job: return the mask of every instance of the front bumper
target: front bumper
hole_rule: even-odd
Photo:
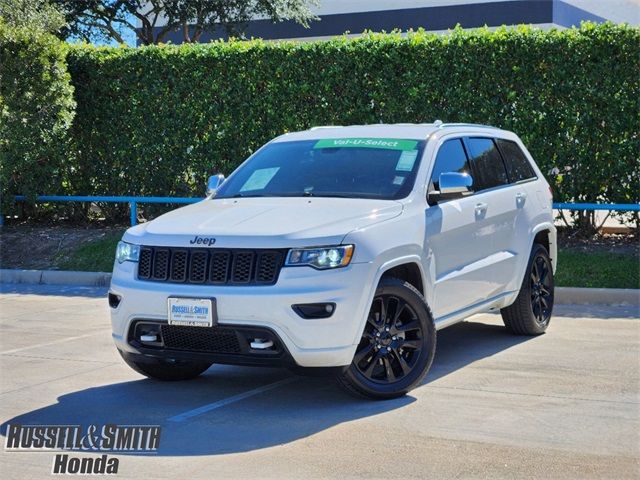
[[[223,286],[163,283],[136,280],[136,264],[131,261],[115,265],[110,291],[121,298],[117,308],[111,308],[113,337],[119,350],[134,355],[159,356],[187,359],[195,352],[147,348],[131,339],[132,325],[140,321],[167,323],[167,298],[173,296],[216,298],[219,327],[262,327],[273,333],[282,344],[283,352],[282,358],[264,362],[265,357],[248,352],[239,357],[233,354],[195,353],[198,358],[205,358],[215,363],[292,365],[303,367],[339,367],[351,364],[369,308],[370,290],[369,286],[373,284],[375,272],[371,264],[352,264],[344,268],[320,271],[307,267],[286,267],[282,269],[277,284],[269,286]],[[303,319],[292,309],[292,305],[302,303],[335,303],[336,307],[332,317],[321,319]]]

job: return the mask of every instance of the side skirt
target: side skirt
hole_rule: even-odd
[[[509,303],[504,300],[508,300],[511,297],[516,298],[518,291],[508,291],[457,311],[435,319],[435,325],[437,330],[439,330],[460,322],[472,315],[479,313],[483,313],[493,311],[502,308]]]

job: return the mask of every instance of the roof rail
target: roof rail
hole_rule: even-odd
[[[455,127],[467,127],[488,128],[495,129],[499,127],[495,127],[488,125],[481,124],[467,123],[443,123],[439,125],[436,125],[440,128]]]
[[[343,127],[340,125],[327,125],[323,126],[315,126],[310,128],[309,130],[312,131],[320,129],[325,129],[336,128]]]

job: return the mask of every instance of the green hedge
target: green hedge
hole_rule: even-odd
[[[69,161],[68,132],[73,117],[75,104],[66,63],[67,46],[52,35],[8,27],[0,21],[0,190],[5,208],[14,194],[25,194],[32,196],[37,193],[68,191],[67,180],[73,163]]]
[[[133,48],[73,46],[67,59],[78,106],[70,137],[75,149],[70,157],[74,174],[48,193],[131,195],[201,195],[205,176],[215,171],[228,173],[264,142],[282,133],[325,124],[342,125],[387,122],[475,122],[496,125],[518,133],[555,186],[557,200],[624,202],[639,202],[640,168],[638,162],[640,130],[640,29],[626,26],[585,24],[578,29],[544,31],[528,28],[470,31],[457,30],[445,36],[416,32],[407,36],[370,34],[360,38],[305,43],[256,41]]]

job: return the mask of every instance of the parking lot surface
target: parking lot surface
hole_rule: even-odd
[[[163,430],[158,453],[119,455],[118,478],[216,479],[223,478],[605,478],[640,478],[640,321],[637,307],[599,306],[558,306],[547,334],[533,338],[508,335],[498,315],[480,315],[439,332],[435,362],[423,385],[402,399],[380,402],[354,399],[336,388],[332,379],[297,377],[284,370],[221,366],[215,365],[196,381],[165,383],[148,380],[127,368],[112,345],[105,289],[73,287],[1,285],[0,289],[0,415],[3,436],[8,424],[78,424],[161,425]],[[1,451],[0,478],[32,479],[50,477],[54,453]]]

